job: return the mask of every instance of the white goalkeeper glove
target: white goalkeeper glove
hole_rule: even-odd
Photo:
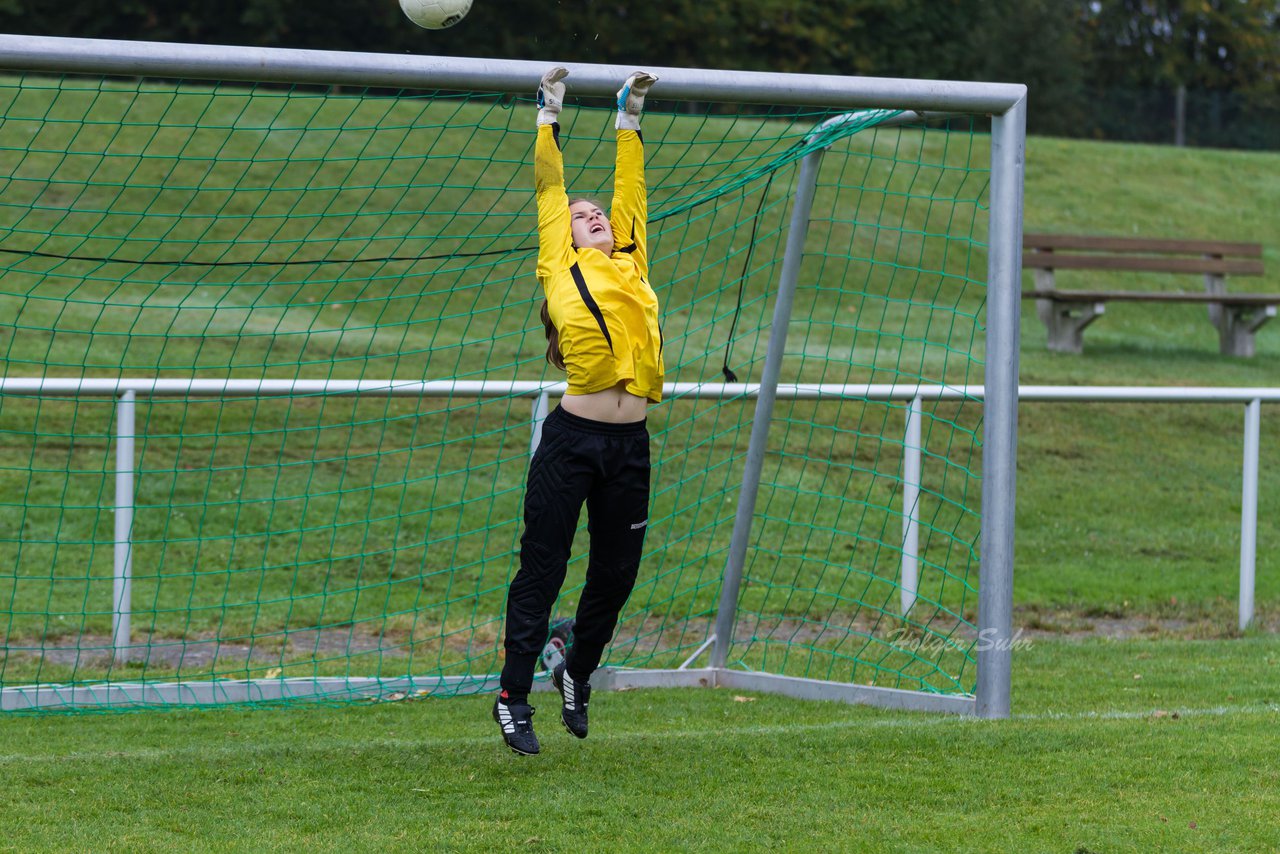
[[[537,126],[556,123],[562,108],[566,87],[562,81],[569,73],[565,67],[553,67],[544,74],[539,85],[536,102],[538,107]]]
[[[629,76],[621,89],[617,92],[617,106],[618,110],[615,128],[621,129],[640,130],[640,117],[643,110],[644,98],[650,88],[658,79],[655,75],[644,71],[637,71]]]

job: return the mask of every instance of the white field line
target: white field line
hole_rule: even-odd
[[[730,737],[796,734],[842,730],[919,729],[945,725],[994,727],[1012,723],[1032,722],[1119,721],[1157,719],[1157,712],[1163,712],[1162,719],[1214,718],[1239,715],[1280,714],[1280,703],[1267,703],[1190,709],[1178,708],[1127,711],[1051,712],[1014,716],[1008,721],[991,721],[967,716],[921,713],[909,713],[891,718],[847,719],[817,723],[752,725],[679,730],[614,731],[593,740],[617,742],[675,739],[712,739]],[[0,765],[131,760],[154,760],[269,755],[285,751],[292,753],[323,753],[341,750],[391,749],[397,751],[420,751],[426,749],[449,749],[500,743],[500,736],[485,714],[484,735],[434,738],[305,739],[215,747],[206,745],[176,746],[172,748],[124,750],[105,749],[98,752],[77,752],[53,755],[0,754]]]

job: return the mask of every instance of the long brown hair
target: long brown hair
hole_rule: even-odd
[[[547,363],[560,370],[565,370],[566,366],[559,345],[559,334],[550,316],[548,303],[544,300],[540,309],[540,316],[548,343],[546,354]],[[587,202],[603,210],[603,206],[594,198],[582,196],[571,198],[568,203],[570,207],[579,202]]]
[[[554,367],[560,370],[565,370],[565,363],[559,347],[559,334],[550,316],[548,303],[545,299],[541,305],[540,314],[548,343],[546,354],[546,360]]]

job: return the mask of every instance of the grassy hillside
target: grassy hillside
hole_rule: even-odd
[[[16,318],[0,339],[10,375],[464,380],[549,379],[538,312],[529,116],[496,99],[396,98],[123,81],[31,80],[0,80],[0,162],[13,177],[0,191],[6,272],[0,313]],[[529,400],[459,395],[445,402],[342,398],[142,399],[132,534],[134,639],[152,656],[130,678],[253,672],[494,671],[504,592],[515,562],[529,435]],[[848,121],[830,133],[785,375],[793,381],[971,382],[980,363],[982,136],[898,128],[855,135]],[[780,406],[744,597],[772,648],[750,652],[795,668],[837,666],[885,639],[864,637],[886,613],[897,623],[895,578],[901,547],[900,439],[901,405],[850,400]],[[824,113],[651,116],[646,122],[652,263],[660,298],[668,380],[719,382],[726,359],[744,382],[759,378],[799,160],[816,147],[807,137]],[[112,400],[3,399],[7,466],[0,470],[0,512],[12,521],[0,547],[8,578],[6,679],[64,680],[102,674],[113,613]],[[676,664],[705,641],[719,592],[753,407],[742,398],[721,406],[676,399],[654,409],[656,472],[647,561],[614,652],[630,663]],[[926,472],[923,598],[942,603],[944,633],[972,614],[977,531],[976,406],[941,405],[927,411],[930,451],[946,461]],[[611,190],[614,162],[611,111],[573,110],[562,127],[566,179],[574,194]],[[925,678],[938,669],[928,657],[880,648],[866,678]],[[788,660],[784,635],[808,642],[826,618],[859,626],[806,661]],[[583,541],[560,609],[571,612],[585,567]],[[347,659],[347,649],[393,650],[393,665]],[[194,665],[186,643],[217,649]]]
[[[1094,614],[1217,614],[1216,626],[1229,625],[1237,587],[1243,412],[1235,405],[1024,404],[1021,409],[1016,597],[1024,606],[1051,609],[1064,606]],[[1228,279],[1229,290],[1280,292],[1280,155],[1031,138],[1027,150],[1025,228],[1036,231],[1256,241],[1264,244],[1265,276]],[[1257,335],[1257,358],[1241,359],[1219,355],[1216,331],[1201,306],[1113,304],[1086,332],[1083,355],[1053,354],[1044,349],[1044,329],[1028,303],[1023,310],[1021,372],[1024,383],[1261,386],[1280,385],[1280,324],[1265,325]],[[1264,406],[1258,542],[1258,582],[1261,602],[1274,613],[1280,582],[1280,531],[1275,510],[1280,497],[1280,445],[1276,441],[1276,408]],[[1198,277],[1071,272],[1059,273],[1059,287],[1200,290]]]
[[[97,89],[13,87],[0,94],[6,117],[0,161],[11,175],[0,208],[8,267],[0,310],[17,320],[0,334],[8,374],[442,379],[547,379],[532,276],[533,204],[527,185],[530,130],[505,103],[339,98],[141,86],[124,81]],[[515,545],[527,441],[527,401],[430,403],[321,399],[153,402],[146,405],[134,534],[136,631],[175,645],[216,632],[310,631],[372,621],[375,632],[414,644],[428,638],[451,663],[479,650],[487,668]],[[1229,407],[1025,405],[1022,413],[1016,597],[1029,622],[1078,628],[1100,618],[1175,617],[1216,632],[1230,627],[1239,515],[1239,412]],[[835,382],[980,382],[985,136],[890,128],[835,140],[824,166],[785,370],[795,380]],[[651,117],[653,247],[671,380],[719,381],[722,357],[746,380],[759,378],[797,157],[817,115]],[[780,407],[743,604],[760,615],[875,620],[893,611],[900,541],[900,404],[803,403]],[[4,400],[3,514],[13,523],[0,553],[13,568],[6,633],[36,643],[110,630],[111,519],[110,401]],[[1027,154],[1026,229],[1262,240],[1276,216],[1278,157],[1031,139]],[[660,466],[648,573],[633,600],[636,637],[657,643],[651,620],[680,616],[695,627],[676,650],[696,648],[716,600],[750,410],[676,401],[654,410]],[[1118,305],[1088,331],[1083,356],[1049,354],[1030,305],[1023,306],[1023,382],[1263,385],[1276,382],[1280,326],[1260,332],[1257,359],[1224,359],[1202,308]],[[923,590],[949,623],[975,614],[978,408],[948,404],[928,410]],[[567,174],[575,192],[609,189],[608,115],[582,110],[564,125]],[[1267,609],[1277,597],[1276,530],[1262,513],[1258,598]],[[1277,495],[1277,449],[1264,445],[1263,504]],[[1249,290],[1280,290],[1280,247],[1267,246],[1268,275]],[[1159,276],[1111,276],[1114,287],[1168,288]],[[1062,287],[1086,286],[1087,275],[1063,276]]]

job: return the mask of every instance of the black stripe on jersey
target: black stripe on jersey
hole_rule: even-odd
[[[612,340],[602,313],[599,307],[590,292],[578,264],[575,262],[570,268],[570,272],[581,297],[584,303],[597,322],[601,331],[605,338],[611,352],[613,352]]]
[[[616,250],[615,251],[627,253],[632,253],[637,250],[638,246],[634,234],[634,221],[632,225],[631,243]]]

